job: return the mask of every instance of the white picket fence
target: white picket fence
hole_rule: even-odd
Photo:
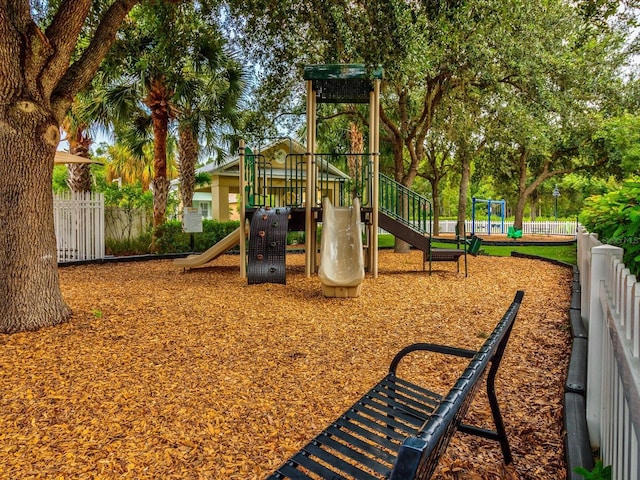
[[[535,235],[539,234],[546,235],[576,235],[577,225],[575,221],[523,221],[523,235]],[[475,226],[471,220],[465,221],[465,229],[468,233],[491,234],[506,234],[511,223],[503,222],[499,219],[492,219],[491,224],[486,220],[475,220]],[[455,232],[456,220],[440,221],[441,232]]]
[[[551,235],[572,236],[576,235],[577,225],[576,221],[529,221],[523,223],[523,235]],[[482,221],[476,221],[474,226],[471,220],[465,220],[465,231],[470,234],[472,233],[483,234],[506,234],[510,225],[506,221],[503,225],[499,218],[498,221],[493,221],[489,224],[486,220]],[[439,220],[439,230],[441,234],[454,234],[457,222],[454,220]],[[429,231],[433,231],[432,225],[428,225]],[[379,233],[386,233],[384,230],[380,229]]]
[[[59,262],[102,259],[105,255],[105,246],[104,197],[102,193],[67,193],[54,195],[54,221],[57,244],[57,258]]]
[[[592,447],[600,449],[600,455],[604,464],[612,466],[614,480],[639,480],[640,474],[640,284],[621,261],[623,252],[622,248],[601,243],[596,235],[587,233],[581,226],[577,234],[578,256],[581,284],[581,314],[588,332],[587,393],[586,400],[587,423]]]

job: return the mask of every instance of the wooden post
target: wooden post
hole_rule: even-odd
[[[312,80],[307,80],[307,100],[306,104],[307,112],[307,153],[305,205],[305,273],[306,277],[310,277],[313,271],[312,252],[313,245],[312,238],[312,225],[313,221],[312,214],[312,204],[315,199],[315,187],[313,183],[313,162],[314,144],[315,122],[315,110],[313,107],[313,98],[314,94]]]
[[[245,177],[245,143],[242,138],[239,142],[239,185],[240,207],[240,272],[241,278],[246,278],[247,276],[246,255],[247,257],[246,244],[246,192],[245,188],[246,184]]]
[[[372,197],[371,201],[372,207],[372,230],[370,246],[370,266],[373,278],[378,278],[378,233],[379,223],[378,219],[379,209],[379,129],[380,87],[380,79],[374,79],[374,89],[370,96],[370,143],[369,150],[373,160],[372,186],[371,193]]]

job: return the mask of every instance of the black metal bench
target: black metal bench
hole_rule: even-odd
[[[511,463],[512,457],[494,389],[494,381],[518,311],[525,292],[518,291],[513,302],[483,346],[478,351],[425,343],[413,344],[400,351],[392,361],[387,375],[339,418],[269,476],[267,480],[296,479],[318,479],[335,480],[346,479],[369,480],[383,479],[400,480],[416,479],[425,480],[430,478],[449,442],[457,430],[499,442],[505,464]],[[467,367],[447,394],[443,396],[396,376],[398,363],[407,355],[417,351],[426,351],[472,359]],[[496,430],[489,430],[461,423],[487,369],[486,387]]]

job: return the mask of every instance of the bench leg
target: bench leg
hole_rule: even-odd
[[[490,370],[487,383],[487,392],[490,406],[495,426],[496,426],[496,437],[500,444],[505,464],[510,464],[513,460],[501,413],[500,410],[494,386],[495,373]]]
[[[498,400],[495,391],[495,379],[500,361],[503,352],[499,350],[494,357],[487,378],[487,394],[495,427],[495,431],[485,429],[470,425],[460,424],[459,431],[469,434],[500,442],[500,445],[505,465],[512,463],[513,459],[499,406]]]

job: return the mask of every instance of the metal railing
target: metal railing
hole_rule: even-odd
[[[571,236],[576,234],[577,224],[575,221],[524,221],[522,227],[523,235],[556,235]],[[507,234],[506,226],[502,225],[501,221],[488,223],[487,220],[475,220],[475,229],[472,220],[465,220],[465,231],[481,234]],[[439,220],[439,231],[442,233],[454,233],[457,220]]]
[[[260,154],[254,154],[245,156],[245,177],[247,205],[251,207],[261,206],[280,207],[284,206],[301,207],[307,200],[306,182],[307,176],[307,154],[288,154],[284,160],[284,164],[280,166],[273,164]],[[323,197],[329,197],[335,206],[349,206],[354,197],[358,197],[362,206],[369,206],[371,197],[371,156],[367,154],[348,154],[314,154],[313,172],[316,188],[310,199],[313,206],[321,206]]]
[[[399,222],[422,234],[430,233],[432,224],[432,209],[430,201],[425,197],[413,191],[392,179],[384,174],[379,174],[379,210]]]

